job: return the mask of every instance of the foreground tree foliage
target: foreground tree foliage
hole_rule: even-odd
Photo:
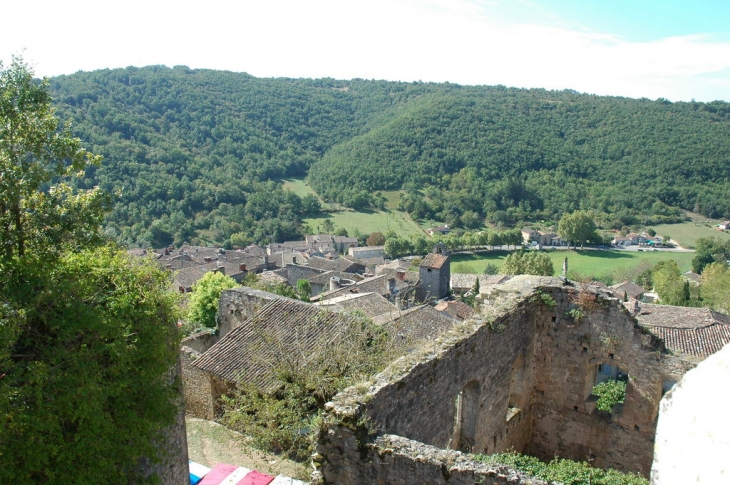
[[[171,423],[177,411],[175,401],[178,391],[166,376],[178,358],[174,294],[168,291],[170,278],[152,262],[132,262],[124,252],[112,246],[65,254],[50,265],[24,259],[2,262],[3,280],[0,286],[0,413],[2,432],[0,440],[0,479],[9,483],[77,483],[114,484],[136,482],[135,472],[140,457],[161,458],[155,442],[162,429]]]
[[[81,148],[79,140],[69,137],[67,129],[58,130],[44,82],[33,81],[30,69],[18,58],[6,70],[0,66],[0,227],[2,234],[0,254],[0,476],[0,482],[44,484],[77,483],[112,484],[155,482],[157,477],[140,477],[142,459],[155,461],[163,457],[155,444],[162,430],[172,423],[177,412],[176,398],[179,394],[169,374],[177,358],[176,307],[167,274],[150,261],[133,262],[116,246],[103,244],[98,230],[106,200],[99,190],[73,191],[71,175],[100,160]]]
[[[715,310],[726,314],[730,314],[730,266],[724,263],[711,263],[704,268],[700,290],[704,305]]]

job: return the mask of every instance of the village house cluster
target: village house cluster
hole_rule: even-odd
[[[299,241],[234,251],[186,246],[157,252],[160,264],[176,272],[175,291],[186,291],[207,271],[219,271],[241,280],[249,270],[275,282],[293,285],[302,278],[310,282],[312,301],[308,303],[245,287],[224,291],[220,299],[218,331],[192,335],[183,341],[181,356],[186,412],[193,416],[214,420],[220,410],[220,398],[244,383],[272,393],[277,385],[271,370],[261,365],[271,351],[295,350],[306,366],[306,355],[336,337],[338,330],[353,324],[353,315],[360,315],[409,342],[408,353],[366,385],[344,391],[329,404],[318,447],[316,480],[326,483],[411,483],[420,476],[427,483],[471,483],[454,477],[491,477],[495,471],[468,459],[467,453],[490,454],[512,449],[548,459],[556,455],[646,475],[650,473],[660,400],[686,372],[730,342],[730,317],[710,310],[652,304],[646,290],[630,281],[607,287],[599,283],[582,284],[554,278],[451,274],[449,253],[439,244],[414,267],[408,260],[385,260],[382,247],[358,247],[356,240],[321,234]],[[592,387],[607,379],[623,378],[627,382],[626,399],[608,413],[597,409]],[[453,297],[476,291],[476,306],[469,306]],[[261,343],[262,333],[277,341],[276,350]]]

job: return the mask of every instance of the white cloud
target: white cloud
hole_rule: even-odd
[[[206,3],[139,0],[100,3],[87,0],[40,0],[36,2],[13,2],[3,8],[10,21],[0,31],[1,56],[6,59],[26,46],[26,57],[35,62],[39,74],[51,75],[103,68],[159,64],[242,71],[258,76],[367,78],[409,81],[415,80],[560,89],[568,88],[591,93],[639,97],[697,100],[730,99],[730,41],[700,35],[665,38],[654,42],[630,43],[610,33],[565,28],[570,23],[535,10],[528,1],[523,8],[532,23],[517,23],[494,13],[498,3],[461,0],[380,0],[354,1],[328,0],[307,1],[291,0],[214,0]]]

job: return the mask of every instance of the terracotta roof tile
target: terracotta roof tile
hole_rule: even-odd
[[[684,353],[698,357],[705,358],[721,349],[725,344],[730,343],[730,316],[704,308],[696,308],[680,307],[665,305],[641,304],[641,310],[636,317],[640,324],[656,335],[663,339],[667,348],[673,351]]]
[[[425,256],[420,264],[420,267],[424,267],[437,269],[442,267],[449,259],[448,257],[441,254],[434,253],[430,253]]]
[[[348,325],[352,325],[352,318],[340,313],[324,310],[313,305],[290,300],[275,300],[262,307],[251,320],[232,330],[194,362],[193,366],[232,382],[245,382],[253,384],[265,392],[270,392],[279,387],[275,372],[269,363],[276,361],[277,356],[285,356],[289,359],[297,359],[297,365],[305,366],[312,350],[344,334]]]

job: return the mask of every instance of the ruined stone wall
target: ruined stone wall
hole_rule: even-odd
[[[662,383],[666,380],[676,380],[693,365],[668,355],[656,337],[642,331],[620,302],[613,298],[603,297],[579,286],[558,291],[554,288],[544,290],[555,302],[554,308],[539,315],[535,322],[535,353],[533,357],[536,380],[533,413],[532,434],[527,452],[548,461],[555,455],[581,461],[592,459],[595,466],[637,472],[648,475],[651,465],[658,407],[662,394]],[[620,368],[628,377],[625,403],[617,405],[610,413],[595,410],[595,397],[591,395],[599,365],[607,365]],[[586,315],[582,318],[575,319],[569,312],[578,309]]]
[[[273,300],[280,299],[289,299],[279,295],[254,289],[249,287],[241,287],[228,290],[224,290],[221,294],[219,302],[219,311],[218,315],[219,321],[218,334],[220,339],[234,328],[238,327],[246,320],[251,317],[262,307],[267,303]]]
[[[519,403],[509,403],[512,372],[517,360],[532,353],[531,315],[523,305],[488,322],[489,316],[481,316],[482,320],[466,324],[437,350],[411,366],[408,358],[396,363],[389,371],[402,373],[390,382],[381,382],[366,405],[368,416],[375,428],[442,448],[448,447],[482,453],[494,453],[510,448],[522,450],[529,440],[530,400],[527,392],[520,397]],[[532,372],[529,368],[523,375],[522,387],[526,392],[534,387]],[[470,394],[476,397],[476,408],[460,409],[461,399],[471,403]],[[469,417],[470,412],[475,419],[475,429],[467,433]],[[521,410],[508,419],[510,404]],[[458,413],[467,420],[459,419]],[[462,439],[468,433],[468,439]]]
[[[187,347],[196,351],[202,354],[214,345],[221,337],[212,331],[202,331],[204,332],[199,332],[183,339],[181,343],[181,347]]]
[[[350,467],[365,475],[382,476],[382,471],[369,471],[368,467],[383,468],[386,461],[398,473],[424,469],[422,462],[438,461],[435,456],[384,458],[378,442],[387,432],[431,446],[492,454],[512,448],[550,460],[556,455],[582,461],[593,459],[594,465],[648,474],[651,463],[656,416],[664,380],[676,380],[695,364],[667,353],[659,339],[642,331],[617,299],[596,290],[551,278],[517,277],[483,294],[484,304],[480,315],[459,325],[432,344],[398,360],[370,382],[348,389],[334,398],[318,448],[321,455],[323,481],[347,483],[338,470]],[[591,394],[599,364],[609,364],[628,374],[626,403],[607,413],[597,411]],[[422,483],[439,483],[437,477]]]
[[[384,435],[365,445],[358,435],[363,429],[336,426],[324,430],[329,448],[339,450],[338,455],[328,454],[329,461],[319,463],[321,472],[314,473],[312,485],[334,484],[365,485],[379,484],[398,485],[427,484],[432,485],[499,485],[503,484],[518,485],[548,485],[544,481],[531,478],[520,472],[503,465],[481,463],[470,459],[469,455],[454,450],[444,450],[394,435]],[[315,454],[315,459],[323,458]]]

